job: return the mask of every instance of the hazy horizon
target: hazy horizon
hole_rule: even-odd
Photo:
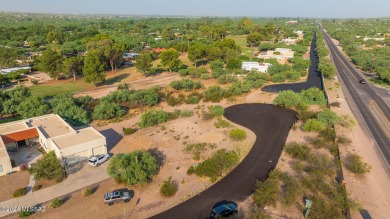
[[[46,0],[35,0],[33,5],[31,1],[21,0],[15,0],[11,1],[7,1],[1,4],[0,11],[7,12],[20,12],[60,14],[99,15],[149,16],[175,16],[198,17],[208,16],[213,17],[291,17],[314,18],[370,18],[389,17],[390,5],[390,1],[386,0],[374,0],[370,1],[356,0],[347,0],[343,1],[331,0],[315,3],[308,0],[298,0],[294,1],[282,0],[266,1],[244,0],[240,1],[220,0],[215,0],[208,2],[205,0],[190,1],[168,0],[164,1],[154,0],[135,0],[131,1],[119,0],[113,0],[109,1],[101,0],[87,0],[79,1],[75,0],[61,1],[61,2]]]

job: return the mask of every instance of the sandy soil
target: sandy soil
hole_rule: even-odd
[[[7,176],[1,176],[0,179],[0,202],[13,198],[12,194],[18,189],[21,188],[28,186],[30,175],[28,171],[19,171],[17,172]]]
[[[362,177],[357,176],[347,170],[343,167],[344,176],[347,190],[350,194],[352,198],[360,203],[362,208],[368,211],[372,218],[389,218],[390,212],[390,191],[388,188],[390,178],[388,168],[383,159],[376,145],[365,126],[365,124],[357,124],[351,130],[338,126],[336,128],[338,134],[342,134],[348,136],[352,141],[351,146],[341,146],[340,151],[341,155],[344,159],[348,152],[358,153],[362,157],[364,161],[371,165],[371,172]],[[341,108],[334,107],[331,109],[339,115],[348,115],[352,117],[356,120],[346,100],[346,97],[339,86],[333,82],[327,86],[333,89],[329,91],[330,102],[341,102]],[[352,218],[363,218],[357,211],[352,211]]]

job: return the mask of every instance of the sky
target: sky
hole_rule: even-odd
[[[324,0],[320,1],[316,0],[0,0],[0,11],[50,13],[85,14],[113,14],[134,15],[195,16],[207,16],[240,17],[244,16],[251,17],[298,17],[321,18],[357,18],[390,17],[390,0]]]

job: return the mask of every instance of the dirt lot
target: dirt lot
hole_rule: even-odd
[[[10,175],[0,177],[0,202],[13,198],[12,194],[18,189],[21,188],[28,186],[30,175],[28,171],[19,171]]]

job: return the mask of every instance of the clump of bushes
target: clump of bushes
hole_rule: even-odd
[[[370,172],[371,168],[371,166],[363,161],[361,157],[357,154],[354,154],[350,153],[345,157],[344,162],[344,164],[347,169],[356,174],[361,175]]]
[[[42,184],[38,184],[33,186],[33,191],[36,191],[41,189],[42,188]]]
[[[26,195],[27,192],[25,187],[21,188],[20,188],[16,190],[13,194],[13,197],[16,197],[14,198]]]
[[[192,153],[193,159],[196,160],[200,160],[202,152],[204,152],[206,149],[207,143],[203,142],[204,143],[191,144],[187,145],[184,150],[184,151],[188,153]]]
[[[180,117],[189,117],[193,116],[193,111],[189,110],[182,110],[180,113]]]
[[[201,82],[197,82],[189,79],[180,79],[182,80],[172,81],[170,84],[170,86],[176,90],[180,90],[191,91],[197,89],[204,87],[203,86]]]
[[[160,189],[161,196],[162,194],[165,197],[171,197],[176,194],[178,188],[177,187],[176,182],[175,184],[172,180],[172,177],[169,177],[168,180],[164,181]]]
[[[204,161],[197,166],[194,171],[197,176],[203,177],[207,177],[213,182],[214,182],[220,177],[228,171],[230,170],[238,163],[239,159],[239,155],[236,153],[232,151],[228,151],[225,149],[220,149],[214,153],[212,157]],[[191,172],[189,169],[186,173]]]
[[[209,111],[210,112],[204,112],[203,115],[203,119],[206,120],[213,119],[213,118],[222,116],[224,113],[224,108],[222,106],[218,105],[214,106],[212,106],[208,107]]]
[[[220,102],[224,97],[224,95],[225,91],[219,86],[210,86],[204,93],[205,97],[205,101],[218,102]]]
[[[57,198],[53,200],[50,206],[53,208],[55,208],[60,207],[63,203],[61,199],[60,199]]]
[[[136,132],[138,130],[134,128],[124,128],[124,134],[126,135],[130,135]]]
[[[322,122],[327,126],[331,126],[337,124],[339,121],[339,119],[335,112],[334,112],[329,109],[326,109],[317,114],[317,119]]]
[[[326,127],[326,126],[322,121],[315,119],[308,119],[302,127],[303,131],[308,132],[314,131],[315,132],[319,132],[325,129]]]
[[[285,149],[286,152],[294,158],[301,160],[307,160],[310,154],[311,150],[306,144],[295,142],[291,142],[287,144],[286,144],[284,149]]]
[[[192,93],[188,95],[186,100],[184,101],[188,104],[196,104],[200,102],[200,101],[203,97],[203,95],[197,92],[192,92]]]
[[[218,118],[217,122],[214,123],[214,126],[217,128],[227,128],[231,126],[231,124],[227,121],[224,120],[220,118]]]
[[[167,122],[169,119],[170,118],[169,113],[162,110],[149,110],[147,111],[141,115],[141,119],[139,124],[141,128],[145,128],[157,125],[164,122]]]
[[[239,129],[232,129],[229,134],[229,137],[234,140],[242,140],[246,138],[246,134],[245,130]]]
[[[21,218],[28,217],[35,213],[34,211],[30,210],[23,210],[18,212],[18,217]]]
[[[264,207],[268,205],[276,206],[276,202],[279,200],[280,188],[279,175],[281,174],[278,170],[274,169],[269,174],[268,178],[264,181],[257,180],[256,184],[255,185],[255,191],[253,196],[253,200],[255,204],[261,207]]]
[[[93,189],[89,188],[87,188],[83,190],[83,196],[86,197],[92,194],[93,194]]]

